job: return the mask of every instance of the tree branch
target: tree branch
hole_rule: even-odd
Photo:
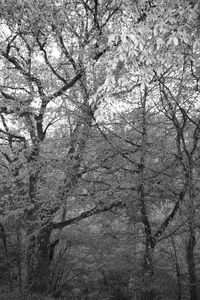
[[[119,202],[115,202],[109,205],[107,205],[103,207],[99,207],[97,206],[90,210],[86,211],[75,217],[58,223],[53,223],[52,226],[53,229],[61,229],[72,224],[75,224],[82,220],[87,218],[91,216],[92,216],[105,212],[110,211],[114,208],[122,208],[126,206],[126,204],[120,201]]]
[[[0,132],[6,135],[11,138],[17,139],[18,140],[22,140],[23,142],[27,142],[26,141],[25,137],[17,135],[8,131],[6,131],[2,129],[0,129]]]
[[[184,186],[180,193],[179,192],[179,197],[175,204],[173,209],[172,211],[163,222],[160,227],[155,233],[154,236],[153,234],[154,239],[158,239],[164,232],[168,226],[169,224],[173,219],[177,212],[179,208],[180,204],[183,200],[188,187],[188,183],[186,181],[184,185]]]
[[[53,99],[60,96],[66,91],[70,88],[73,87],[76,82],[82,77],[83,71],[79,71],[81,72],[79,73],[68,83],[67,83],[57,91],[47,97],[48,101],[48,102]]]

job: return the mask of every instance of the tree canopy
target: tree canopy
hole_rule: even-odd
[[[199,279],[200,274],[199,253],[199,175],[200,103],[199,99],[200,61],[200,1],[178,0],[134,0],[77,0],[1,1],[0,26],[0,221],[0,263],[1,277],[0,294],[2,299],[46,299],[50,298],[124,300],[183,299],[198,300],[200,292]]]

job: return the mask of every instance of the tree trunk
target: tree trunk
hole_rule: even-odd
[[[49,290],[49,242],[51,231],[52,230],[50,224],[42,227],[38,232],[31,232],[28,237],[27,246],[26,258],[27,270],[27,283],[29,291],[33,293],[42,294],[47,294]]]
[[[8,270],[8,278],[10,287],[11,289],[12,284],[11,279],[10,264],[8,255],[7,242],[7,238],[5,233],[4,226],[3,227],[2,223],[0,223],[1,236],[3,243],[5,253],[5,257],[6,263]]]
[[[180,268],[178,260],[176,247],[175,244],[173,237],[171,237],[172,244],[174,252],[175,261],[176,271],[177,283],[178,287],[177,294],[177,300],[181,300],[182,298],[182,293],[181,278]]]
[[[186,258],[188,270],[189,280],[190,300],[198,300],[197,289],[197,282],[195,266],[194,249],[196,244],[195,233],[194,221],[195,215],[195,211],[194,196],[195,198],[193,187],[193,162],[191,157],[189,157],[188,162],[189,160],[188,167],[188,173],[186,174],[188,178],[189,194],[188,204],[189,224],[189,235],[188,242],[186,248]]]
[[[28,233],[27,250],[26,258],[27,270],[27,286],[29,291],[33,293],[40,294],[46,294],[49,290],[49,266],[50,262],[49,257],[49,241],[52,229],[51,225],[41,225],[40,229],[36,233],[35,229],[30,229]],[[79,123],[78,121],[75,129],[74,129],[72,141],[68,153],[68,161],[69,165],[68,169],[66,173],[66,178],[63,185],[62,190],[60,197],[60,202],[65,202],[69,194],[76,185],[79,179],[79,171],[80,165],[87,140],[89,131],[89,127],[91,126],[91,120],[85,124],[81,123],[82,119],[80,118]],[[29,190],[30,198],[33,199],[36,197],[36,188],[37,178],[31,177],[33,179],[29,183]],[[59,210],[61,206],[58,201],[58,204],[55,209],[49,209],[46,213],[48,217],[49,214],[49,221],[54,212]],[[36,207],[35,211],[29,217],[29,221],[32,221],[34,225],[37,220],[37,211],[39,212]]]
[[[21,256],[21,235],[20,226],[18,223],[16,235],[17,235],[17,275],[18,273],[17,278],[19,291],[21,292],[22,286],[22,273]]]
[[[190,300],[198,300],[197,289],[197,283],[195,267],[194,250],[196,242],[195,237],[195,235],[192,227],[190,227],[190,230],[188,243],[186,249],[186,257],[188,269],[189,279],[190,298]]]
[[[140,204],[141,219],[143,223],[144,227],[145,239],[145,248],[143,268],[143,278],[142,291],[141,300],[154,300],[154,290],[152,285],[153,269],[153,253],[155,245],[154,237],[153,239],[152,235],[151,224],[150,224],[146,205],[146,201],[145,188],[146,180],[145,173],[146,169],[147,149],[147,108],[146,110],[148,92],[146,86],[145,89],[143,99],[141,99],[142,121],[142,125],[141,123],[142,128],[141,149],[141,153],[139,167],[139,177],[138,192],[138,196]]]
[[[155,296],[155,294],[154,289],[152,284],[153,282],[154,271],[153,270],[153,260],[154,246],[155,246],[151,238],[147,238],[149,239],[146,239],[146,245],[144,257],[143,270],[143,289],[142,293],[141,300],[153,300]]]

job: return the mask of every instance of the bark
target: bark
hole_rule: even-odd
[[[29,236],[28,236],[26,261],[27,267],[27,282],[28,288],[30,292],[40,294],[44,294],[48,293],[49,287],[49,241],[52,229],[50,225],[43,226],[38,232],[30,232]]]
[[[40,209],[36,209],[30,214],[29,221],[32,221],[33,227],[29,229],[28,235],[26,260],[27,266],[27,284],[29,291],[39,294],[44,294],[48,293],[49,287],[49,268],[50,264],[49,255],[50,237],[52,229],[50,225],[53,214],[60,209],[61,205],[65,202],[69,194],[75,187],[80,178],[79,171],[83,157],[84,149],[88,139],[88,135],[90,131],[91,123],[91,115],[83,124],[83,118],[79,117],[78,121],[73,133],[70,149],[69,149],[66,161],[68,167],[66,172],[66,176],[59,199],[58,203],[55,208],[45,210],[44,214],[45,222],[39,229],[37,225],[38,215],[40,213]],[[35,172],[35,178],[31,175],[32,181],[29,181],[29,190],[31,190],[29,194],[31,198],[31,202],[35,204],[35,198],[37,194],[37,190],[38,172]],[[32,161],[37,159],[33,156]],[[84,116],[86,118],[85,113]],[[38,156],[39,151],[37,153]]]
[[[48,267],[49,263],[47,259],[48,259],[48,247],[50,235],[50,230],[49,226],[39,227],[37,223],[39,219],[37,215],[39,210],[36,203],[37,191],[37,186],[39,178],[39,166],[38,161],[40,150],[40,144],[37,140],[35,131],[34,127],[29,126],[30,133],[33,145],[32,146],[32,150],[30,154],[27,158],[28,163],[30,164],[28,188],[28,194],[30,202],[34,205],[34,209],[27,215],[28,225],[26,236],[26,286],[30,293],[38,293],[45,294],[48,290]]]
[[[194,232],[190,227],[189,239],[188,242],[186,249],[186,258],[188,267],[189,281],[190,299],[191,300],[198,300],[197,287],[197,282],[195,266],[194,250],[196,242]]]
[[[121,201],[117,201],[107,205],[102,206],[104,207],[99,207],[97,206],[93,208],[90,210],[84,212],[79,215],[67,220],[55,223],[52,223],[52,228],[55,229],[61,229],[65,227],[70,225],[75,224],[82,220],[98,214],[109,211],[116,208],[121,208],[125,207],[126,204]]]
[[[147,238],[146,241],[144,258],[143,269],[143,289],[142,293],[141,300],[153,300],[155,296],[155,293],[153,285],[153,278],[154,274],[153,265],[153,257],[155,245],[152,240],[151,238]]]
[[[18,223],[16,235],[17,235],[17,278],[19,291],[21,291],[22,285],[22,272],[21,255],[21,235],[20,226]]]
[[[54,223],[50,225],[43,226],[38,232],[34,230],[30,232],[28,236],[26,256],[27,272],[27,284],[28,288],[32,293],[45,294],[49,291],[49,276],[50,256],[51,246],[49,242],[50,236],[53,229],[61,229],[72,224],[78,223],[80,221],[94,215],[104,212],[112,210],[113,208],[124,207],[124,203],[119,201],[103,207],[96,207],[88,211],[86,211],[75,217],[71,219],[57,223]]]
[[[149,221],[146,204],[145,187],[145,180],[146,182],[145,173],[146,166],[147,148],[147,123],[146,110],[147,94],[148,92],[146,87],[145,89],[144,96],[142,100],[142,134],[141,149],[141,153],[139,167],[139,174],[138,195],[140,206],[141,218],[144,226],[145,238],[145,248],[143,268],[143,289],[142,293],[141,300],[149,300],[154,299],[154,290],[152,286],[153,274],[153,255],[155,244],[155,240],[152,235],[151,225]]]
[[[10,288],[12,284],[11,279],[10,264],[8,255],[7,240],[6,234],[4,229],[4,225],[3,227],[2,223],[0,223],[1,236],[3,243],[5,254],[6,263],[8,268],[8,277]]]
[[[191,157],[189,157],[188,162],[189,160],[188,167],[188,173],[186,174],[188,178],[189,186],[189,195],[188,204],[189,224],[189,233],[188,242],[186,248],[186,258],[188,270],[189,278],[189,280],[190,300],[196,300],[198,299],[197,286],[197,280],[196,275],[195,262],[194,251],[196,243],[195,234],[194,218],[195,216],[194,198],[193,185],[193,181],[192,170],[193,172],[192,165],[193,165]]]
[[[1,237],[3,242],[5,254],[5,256],[8,260],[8,256],[7,241],[5,231],[3,226],[0,222]]]
[[[181,300],[182,298],[182,292],[181,279],[180,268],[178,260],[176,247],[175,244],[173,237],[171,237],[172,244],[174,252],[175,263],[176,271],[176,275],[178,288],[177,293],[177,300]]]

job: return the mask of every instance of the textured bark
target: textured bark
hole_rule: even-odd
[[[142,293],[141,300],[153,300],[155,296],[155,292],[152,283],[153,285],[153,278],[154,274],[153,265],[153,260],[154,248],[155,246],[151,238],[146,240],[146,244],[144,257],[143,272],[143,289]]]
[[[16,231],[17,239],[17,276],[18,278],[17,277],[19,291],[21,291],[22,287],[22,270],[21,253],[21,234],[20,227],[18,224],[17,229],[17,233]]]
[[[86,211],[75,217],[68,220],[53,224],[42,227],[39,231],[32,231],[27,237],[26,261],[27,267],[27,284],[28,288],[32,293],[45,294],[49,291],[49,273],[50,259],[49,259],[51,247],[49,241],[52,229],[61,229],[72,224],[75,224],[82,220],[94,215],[98,214],[118,208],[124,207],[126,205],[120,201],[119,202],[115,202],[107,206],[102,207],[96,207],[88,211]]]
[[[48,225],[43,225],[37,232],[35,228],[29,230],[27,245],[27,284],[29,291],[39,294],[46,294],[49,289],[49,267],[50,263],[49,256],[49,242],[52,226]],[[59,199],[58,203],[55,208],[50,208],[44,211],[44,217],[50,224],[52,215],[59,210],[61,206],[66,200],[69,194],[76,185],[80,177],[79,171],[81,162],[84,154],[84,149],[88,139],[88,135],[90,131],[92,115],[87,119],[83,112],[86,120],[84,124],[82,115],[78,120],[75,128],[73,132],[71,144],[68,153],[66,161],[68,166],[66,173],[66,176]],[[33,181],[29,181],[29,190],[31,190],[30,197],[33,204],[37,193],[37,188],[36,184],[38,179],[38,173],[36,173],[37,177]],[[41,209],[35,209],[30,216],[29,220],[32,220],[34,225],[36,222]]]
[[[141,300],[154,300],[155,299],[155,295],[154,290],[150,290],[146,291],[143,291],[141,298]]]
[[[174,252],[175,263],[176,271],[177,283],[178,287],[177,294],[177,300],[181,300],[182,298],[182,293],[181,278],[180,268],[177,255],[177,252],[174,240],[173,241],[173,237],[171,237],[172,244]]]
[[[26,257],[27,269],[27,282],[29,291],[33,293],[44,294],[48,293],[49,287],[49,242],[51,231],[51,227],[48,225],[43,227],[37,232],[33,232],[29,234],[27,244],[27,253]]]
[[[188,180],[189,192],[188,206],[189,222],[189,234],[188,241],[186,249],[186,258],[188,270],[189,280],[190,300],[198,300],[197,286],[197,282],[195,266],[195,262],[194,251],[196,243],[195,234],[195,228],[194,224],[195,212],[194,197],[195,197],[194,193],[193,184],[193,162],[191,156],[188,156],[188,171],[186,174]]]
[[[144,96],[141,102],[142,102],[141,106],[142,112],[142,132],[141,149],[141,153],[139,167],[139,177],[138,192],[138,196],[140,204],[141,219],[143,223],[144,227],[145,239],[145,249],[143,267],[143,278],[142,291],[141,300],[149,300],[154,299],[154,290],[152,286],[153,278],[153,255],[155,244],[155,240],[152,235],[151,225],[149,221],[146,204],[145,185],[146,178],[145,177],[146,164],[147,152],[147,118],[146,113],[147,115],[146,108],[147,98],[148,92],[146,87],[145,89]]]
[[[61,229],[65,227],[70,225],[75,224],[82,220],[101,213],[109,211],[116,208],[122,208],[126,206],[126,205],[127,204],[122,201],[116,201],[110,204],[102,206],[104,207],[99,207],[98,205],[90,210],[84,212],[70,219],[63,221],[55,223],[52,223],[52,228],[55,229]]]
[[[5,258],[8,269],[8,277],[10,288],[12,284],[11,279],[10,265],[9,260],[8,254],[7,241],[6,234],[4,229],[4,225],[3,227],[2,223],[0,223],[0,230],[1,236],[3,243],[5,255]]]
[[[197,287],[197,282],[195,266],[194,250],[196,243],[194,231],[190,228],[189,238],[188,243],[186,249],[186,257],[188,269],[189,281],[190,299],[191,300],[198,300]]]

